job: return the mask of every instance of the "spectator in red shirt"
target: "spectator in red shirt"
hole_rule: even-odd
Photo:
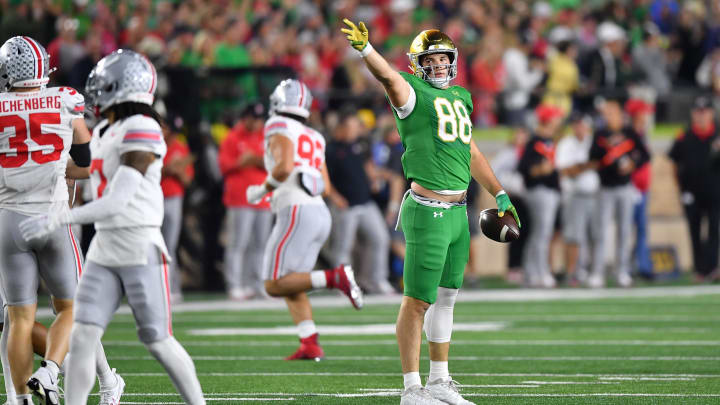
[[[182,300],[182,286],[176,254],[182,224],[183,212],[183,200],[185,189],[192,181],[194,174],[193,162],[195,157],[190,154],[187,145],[178,139],[177,134],[181,131],[183,124],[182,118],[178,116],[170,116],[163,127],[163,131],[168,150],[163,161],[161,185],[164,196],[164,217],[161,230],[172,260],[169,267],[170,271],[171,301],[178,302]]]
[[[223,202],[227,208],[228,216],[227,222],[228,240],[225,251],[225,278],[227,291],[230,299],[238,301],[264,295],[263,281],[260,273],[264,246],[269,237],[272,224],[272,218],[268,197],[257,205],[250,205],[246,198],[246,190],[250,185],[263,183],[267,175],[263,164],[264,144],[264,108],[262,104],[253,104],[245,109],[240,120],[230,132],[220,146],[219,155],[219,165],[224,178],[224,193]]]
[[[647,211],[648,197],[651,180],[651,176],[650,161],[635,170],[631,177],[632,183],[639,192],[641,197],[635,205],[633,215],[636,231],[636,236],[635,257],[637,268],[639,274],[647,277],[651,277],[653,272],[653,264],[650,256],[650,252],[647,239],[648,233],[648,224]],[[648,129],[654,110],[654,106],[646,101],[639,99],[629,99],[625,106],[626,111],[631,118],[631,125],[645,143],[647,148],[648,136]]]

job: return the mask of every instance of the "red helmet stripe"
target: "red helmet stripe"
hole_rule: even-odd
[[[301,93],[300,101],[299,103],[299,107],[301,107],[303,106],[304,96],[304,87],[305,87],[302,82],[298,82],[300,87]]]
[[[42,54],[40,51],[38,46],[33,39],[26,36],[21,37],[29,43],[34,52],[36,56],[35,58],[37,63],[36,72],[37,79],[43,79],[43,68],[42,70],[43,62]]]

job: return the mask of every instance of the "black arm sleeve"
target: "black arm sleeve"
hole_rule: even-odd
[[[91,155],[89,145],[89,143],[85,143],[83,144],[72,144],[70,151],[70,155],[75,163],[79,167],[89,167],[91,163]]]

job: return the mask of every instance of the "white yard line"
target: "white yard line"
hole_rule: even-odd
[[[453,376],[464,377],[551,377],[574,378],[597,378],[603,380],[621,380],[676,381],[693,381],[699,378],[715,378],[720,379],[720,374],[641,374],[637,375],[627,374],[559,374],[537,373],[453,373]],[[397,376],[397,373],[364,373],[342,372],[233,372],[229,373],[217,372],[199,372],[197,376],[228,377],[250,377],[255,376],[268,377],[291,376],[313,377],[362,376],[376,377]],[[121,373],[122,376],[137,377],[165,377],[167,374],[163,372],[155,373]]]
[[[679,377],[597,377],[601,380],[622,381],[695,381],[697,378]]]
[[[601,314],[563,314],[553,315],[539,314],[535,315],[529,314],[484,314],[471,316],[465,315],[454,316],[457,322],[482,320],[486,321],[568,322],[635,322],[639,321],[648,322],[715,322],[720,321],[720,316],[698,316],[689,314],[659,315],[649,314],[645,315]],[[292,322],[289,315],[282,315],[272,316],[264,315],[260,317],[239,313],[235,315],[214,315],[210,314],[203,316],[180,314],[176,313],[173,319],[175,324],[209,323],[230,324],[238,324],[251,322],[258,324],[280,324]],[[375,316],[356,314],[347,316],[319,315],[316,320],[319,323],[344,323],[350,321],[359,324],[366,322],[371,323],[377,323],[380,319],[389,322],[394,322],[393,316]],[[134,324],[134,318],[122,316],[112,321],[118,324]]]
[[[335,397],[340,398],[363,397],[380,397],[399,396],[399,391],[390,389],[382,391],[358,393],[319,393],[305,392],[283,393],[251,393],[247,392],[237,393],[228,393],[206,394],[206,400],[210,401],[241,400],[243,397],[248,399],[257,398],[257,400],[286,400],[291,398],[277,398],[282,397],[306,396],[313,397]],[[670,393],[467,393],[463,392],[463,396],[474,397],[668,397],[691,398],[711,398],[720,397],[720,394]],[[156,397],[177,396],[177,394],[157,393],[130,393],[122,395],[125,397],[138,396],[151,397]]]
[[[541,356],[537,357],[523,356],[453,356],[453,361],[720,361],[720,356]],[[192,356],[193,360],[200,361],[285,361],[284,357],[278,356]],[[398,361],[398,356],[327,356],[324,361]],[[135,361],[139,360],[156,361],[155,357],[149,356],[109,356],[108,359],[113,360],[130,360]]]
[[[619,384],[619,382],[597,381],[586,381],[582,382],[578,381],[523,381],[520,383],[524,384],[547,385],[606,385]]]
[[[546,394],[542,393],[514,393],[502,394],[480,393],[463,393],[463,396],[474,397],[662,397],[697,398],[713,398],[720,397],[720,394],[687,394],[665,393],[560,393],[556,394],[550,393]]]
[[[539,388],[541,385],[523,384],[515,385],[511,384],[505,385],[500,384],[478,385],[470,385],[460,384],[459,387],[464,389],[467,388]]]
[[[462,290],[457,299],[458,302],[491,302],[573,300],[586,300],[610,298],[682,297],[690,297],[715,294],[720,294],[720,286],[685,286],[683,287],[651,287],[627,289],[570,289],[546,290],[524,289],[472,290]],[[225,300],[188,302],[173,306],[173,312],[177,313],[200,312],[221,310],[238,311],[249,311],[261,309],[269,309],[286,310],[285,301],[278,299],[263,300],[240,302],[233,302]],[[344,307],[350,307],[346,297],[337,295],[312,296],[313,308]],[[399,305],[402,297],[400,294],[395,296],[365,296],[365,305]],[[52,311],[48,308],[43,308],[38,311],[38,317],[53,317]],[[130,308],[126,305],[122,305],[117,314],[131,314]]]
[[[235,328],[213,328],[191,329],[186,332],[190,335],[197,336],[265,336],[270,335],[275,336],[282,335],[297,336],[297,327],[293,326],[277,326],[279,327],[259,328],[250,327],[246,328],[239,327]],[[393,322],[386,324],[333,325],[318,325],[317,330],[319,334],[324,336],[333,335],[395,335],[396,326]],[[502,322],[478,322],[474,323],[455,323],[453,326],[453,332],[473,332],[496,331],[502,330],[506,327],[506,323]]]
[[[657,340],[562,340],[451,340],[451,346],[671,346],[689,346],[693,347],[702,346],[720,346],[720,341],[708,340],[683,340],[679,341]],[[227,341],[193,341],[181,340],[182,345],[188,347],[283,347],[297,344],[297,339],[291,340]],[[393,346],[397,345],[397,341],[393,339],[357,340],[328,340],[322,339],[322,346],[380,346],[384,345]],[[145,347],[142,343],[137,340],[128,341],[120,340],[103,340],[103,345],[107,347],[120,346]]]
[[[535,377],[582,378],[615,379],[628,379],[668,381],[691,381],[697,379],[720,379],[720,374],[586,374],[582,373],[568,374],[546,373],[461,373],[452,373],[453,377]],[[282,377],[286,376],[309,377],[380,377],[398,376],[398,373],[376,373],[354,372],[198,372],[197,375],[201,377]],[[163,372],[119,372],[124,377],[161,377],[166,378],[167,374]]]

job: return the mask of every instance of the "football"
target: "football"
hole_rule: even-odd
[[[518,239],[520,234],[519,228],[512,214],[508,212],[502,217],[498,217],[498,209],[485,209],[480,214],[479,222],[483,234],[489,238],[496,241],[505,243],[514,241]]]

